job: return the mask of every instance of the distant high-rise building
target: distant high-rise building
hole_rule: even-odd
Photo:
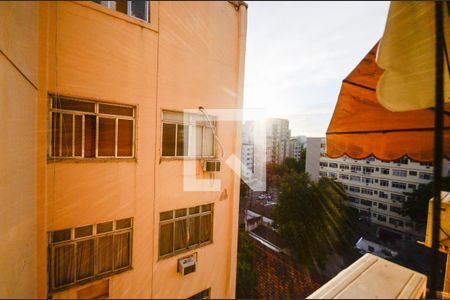
[[[298,161],[300,160],[301,156],[301,150],[305,148],[306,144],[307,138],[306,136],[295,136],[290,138],[288,145],[287,157],[289,157],[293,158]]]
[[[406,157],[392,162],[384,161],[371,157],[361,160],[355,160],[345,156],[333,159],[326,156],[326,138],[308,138],[306,156],[306,171],[314,181],[325,175],[340,182],[348,195],[347,205],[357,210],[361,216],[375,224],[400,236],[409,235],[418,235],[422,229],[417,227],[410,218],[400,214],[403,201],[408,199],[404,192],[413,192],[421,185],[429,183],[433,177],[433,166],[428,163],[421,163],[410,160]],[[445,159],[443,168],[444,176],[448,176],[448,161]]]

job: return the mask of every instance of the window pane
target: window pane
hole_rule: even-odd
[[[112,271],[113,265],[113,236],[111,235],[106,235],[108,236],[99,237],[98,242],[98,273],[102,273],[110,271]],[[112,226],[112,221],[111,224]]]
[[[160,221],[171,219],[173,218],[173,211],[166,211],[168,212],[164,212],[160,213]]]
[[[113,105],[99,104],[99,113],[109,114],[116,115],[130,116],[131,118],[133,115],[133,108],[131,107],[126,107]]]
[[[99,122],[98,145],[98,156],[115,156],[115,124],[116,120],[108,118],[99,118]]]
[[[176,218],[186,216],[186,209],[180,209],[175,211],[175,216]]]
[[[190,214],[195,214],[200,212],[200,206],[196,206],[196,207],[189,208],[189,214],[192,215]]]
[[[162,156],[174,156],[175,154],[175,137],[176,125],[174,124],[163,124],[163,131],[162,136],[163,134],[162,141]]]
[[[210,240],[211,236],[211,226],[212,216],[210,215],[204,215],[206,216],[201,216],[200,236],[200,242],[205,242]]]
[[[131,227],[131,218],[126,218],[128,219],[124,219],[118,220],[116,222],[116,229],[120,229],[129,228]]]
[[[66,229],[62,230],[54,231],[52,234],[52,242],[54,243],[69,240],[71,239],[71,229]]]
[[[177,136],[177,156],[187,156],[188,154],[189,140],[189,128],[188,126],[178,125]]]
[[[133,121],[131,120],[123,120],[119,119],[118,122],[118,144],[117,155],[120,156],[132,156],[133,136]]]
[[[94,275],[94,239],[88,239],[90,240],[81,241],[77,243],[77,252],[76,250],[77,256],[77,280],[84,279],[90,277]]]
[[[179,221],[175,221],[175,237],[174,242],[175,240],[174,246],[175,250],[177,250],[182,249],[187,247],[187,220],[183,220]]]
[[[97,234],[102,233],[108,232],[112,231],[113,227],[113,222],[111,221],[112,222],[108,222],[97,224]]]
[[[210,204],[206,204],[208,205],[202,205],[202,212],[211,211],[211,209],[212,205]]]
[[[93,226],[91,225],[87,225],[89,226],[86,226],[75,228],[75,238],[78,238],[92,235],[93,233]]]
[[[204,128],[205,133],[204,142],[204,156],[214,156],[213,146],[214,144],[214,139],[213,134],[211,129],[207,127]]]
[[[62,125],[61,129],[62,133],[61,138],[62,136],[62,150],[61,148],[62,153],[61,156],[72,156],[72,146],[73,124],[73,115],[67,114],[63,114],[62,117]]]
[[[189,246],[191,246],[199,243],[200,229],[200,217],[192,217],[194,218],[189,218]]]
[[[95,104],[91,102],[80,101],[67,99],[58,97],[59,98],[54,97],[56,98],[53,98],[53,108],[68,110],[82,111],[87,112],[95,112]]]
[[[74,279],[75,257],[75,244],[70,244],[72,245],[67,245],[54,248],[54,266],[53,270],[54,282],[55,288],[63,286],[74,282],[75,278]]]
[[[147,20],[147,15],[148,13],[146,9],[147,5],[147,1],[143,1],[141,0],[139,1],[130,1],[131,3],[131,10],[130,15],[143,20]]]
[[[130,265],[129,259],[130,251],[130,234],[129,232],[125,232],[120,234],[114,235],[114,268],[115,270],[126,267]]]
[[[160,230],[159,245],[160,256],[173,252],[173,223],[168,223],[170,224],[165,224],[160,226]]]
[[[196,126],[195,147],[196,147],[194,152],[195,154],[195,156],[200,157],[202,156],[203,130],[203,126]]]
[[[84,115],[85,121],[85,140],[84,157],[95,157],[95,149],[96,127],[96,117],[94,116],[90,116],[86,115],[85,117]]]
[[[127,14],[128,9],[127,8],[127,1],[121,0],[117,0],[119,1],[115,1],[116,5],[116,10],[123,13]]]
[[[76,115],[75,118],[75,147],[74,151],[75,151],[74,155],[77,156],[81,156],[82,154],[82,116],[78,115]]]
[[[52,113],[52,156],[60,156],[59,152],[60,136],[60,114],[58,113]]]

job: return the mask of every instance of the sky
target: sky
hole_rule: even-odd
[[[291,136],[304,135],[311,137],[324,136],[335,106],[342,81],[370,50],[383,34],[389,6],[389,2],[370,1],[366,2],[302,2],[248,1],[248,15],[244,95],[244,108],[263,108],[267,117],[287,118],[290,122]],[[243,118],[250,118],[245,113]]]

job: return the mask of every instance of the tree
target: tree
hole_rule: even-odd
[[[254,268],[255,264],[255,256],[256,252],[255,246],[251,242],[244,228],[240,227],[238,235],[238,244],[237,265],[236,294],[236,298],[241,299],[246,299],[257,298],[256,287],[257,274]]]
[[[317,182],[312,182],[308,174],[291,172],[285,175],[281,184],[281,192],[279,198],[279,202],[274,209],[272,216],[275,227],[286,242],[294,258],[300,263],[307,266],[322,266],[328,256],[334,252],[339,252],[353,244],[353,235],[350,224],[350,210],[343,204],[347,197],[341,185],[328,178],[324,177]]]
[[[420,185],[418,189],[411,193],[404,193],[407,197],[402,206],[401,214],[404,216],[408,216],[416,223],[421,225],[426,224],[428,211],[428,203],[431,198],[434,197],[434,182],[432,181],[425,185]],[[443,177],[442,180],[442,190],[446,191],[450,191],[450,177]]]

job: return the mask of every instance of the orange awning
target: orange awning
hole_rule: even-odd
[[[433,162],[434,113],[433,109],[425,109],[402,112],[393,112],[386,109],[379,104],[376,94],[376,87],[383,70],[378,67],[375,60],[378,42],[357,66],[343,81],[336,107],[327,131],[327,156],[335,158],[345,155],[355,159],[363,159],[372,155],[381,160],[396,160],[406,155],[413,160],[423,162]],[[446,105],[444,119],[444,156],[450,159],[450,106]]]

